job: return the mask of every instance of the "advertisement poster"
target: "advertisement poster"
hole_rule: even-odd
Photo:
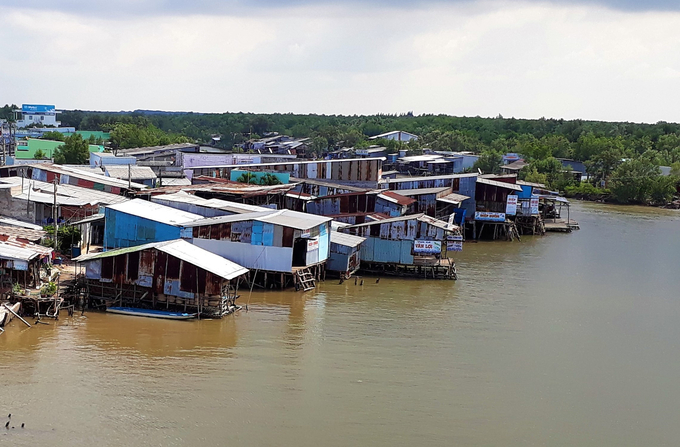
[[[426,253],[430,254],[441,253],[441,241],[414,241],[413,249],[414,253]]]
[[[319,247],[319,242],[317,238],[308,240],[307,245],[307,251],[309,252],[315,250],[317,250]]]
[[[530,211],[532,215],[536,215],[539,214],[539,200],[536,196],[536,198],[532,197],[530,200],[530,205],[531,211]]]
[[[506,208],[506,215],[516,215],[517,210],[518,196],[514,195],[508,195],[507,197]]]
[[[505,213],[491,212],[485,212],[479,211],[475,213],[475,220],[480,221],[490,221],[505,222]]]

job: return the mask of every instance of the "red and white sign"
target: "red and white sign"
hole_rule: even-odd
[[[307,252],[319,249],[319,240],[317,239],[309,239],[307,243]]]
[[[515,215],[516,213],[518,200],[518,196],[516,195],[509,195],[507,196],[506,209],[506,215]]]

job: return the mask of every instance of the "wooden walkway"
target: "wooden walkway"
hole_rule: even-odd
[[[571,220],[567,221],[566,219],[547,219],[544,223],[545,231],[558,232],[570,232],[576,229],[576,230],[580,229],[578,222]]]

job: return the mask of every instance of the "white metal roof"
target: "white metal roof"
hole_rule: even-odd
[[[147,166],[130,166],[128,169],[128,165],[105,165],[106,173],[108,177],[127,180],[130,173],[132,179],[144,180],[149,179],[156,179],[157,177],[153,170]]]
[[[126,189],[128,188],[128,182],[126,181],[94,174],[81,169],[54,164],[46,163],[39,163],[41,164],[29,165],[34,167],[32,168],[56,173],[63,174],[82,179],[115,187]],[[148,186],[132,182],[129,186],[133,189],[144,189]],[[83,166],[88,170],[90,166]]]
[[[492,180],[485,178],[477,177],[477,183],[508,189],[516,191],[522,191],[521,185],[507,183],[498,181]]]
[[[234,202],[218,199],[205,199],[183,191],[172,194],[164,194],[151,197],[151,202],[165,201],[191,204],[208,208],[218,209],[234,213],[240,214],[264,211],[268,211],[270,209],[258,206]]]
[[[401,195],[408,196],[415,196],[431,194],[437,194],[447,190],[450,191],[452,187],[437,187],[433,188],[408,189],[394,190],[391,192],[395,192]]]
[[[458,205],[471,197],[456,193],[452,193],[443,197],[437,198],[438,201],[455,204],[456,205]]]
[[[7,217],[0,217],[0,225],[10,226],[23,228],[35,230],[43,230],[42,226],[14,219]]]
[[[89,204],[101,204],[110,205],[129,201],[126,197],[93,189],[85,188],[67,184],[59,184],[57,187],[57,204],[62,205],[81,206]],[[21,193],[13,195],[13,197],[34,202],[51,204],[54,203],[54,184],[30,179],[24,179],[16,177],[10,177],[0,178],[0,182],[14,186],[24,187]]]
[[[354,247],[358,246],[366,240],[366,238],[362,237],[339,232],[335,231],[331,231],[331,243],[333,243],[345,246]]]
[[[156,203],[140,199],[134,199],[127,202],[109,206],[107,208],[128,214],[140,217],[158,222],[177,226],[204,219],[202,216],[177,209]]]
[[[461,173],[457,174],[452,174],[433,176],[404,177],[399,177],[395,179],[382,179],[382,184],[387,184],[394,183],[415,181],[432,180],[448,179],[459,178],[472,177],[476,177],[479,175],[476,173]]]
[[[178,239],[176,240],[146,244],[134,247],[111,250],[104,252],[81,255],[73,260],[80,262],[85,262],[106,257],[153,248],[157,249],[212,273],[222,278],[229,280],[247,273],[248,269],[240,265],[183,240]]]
[[[270,210],[258,212],[217,217],[204,219],[188,223],[184,226],[191,227],[209,225],[224,223],[252,220],[303,230],[309,229],[332,220],[332,218],[321,216],[284,209],[282,210]]]
[[[42,255],[48,255],[52,253],[52,249],[31,243],[19,242],[15,240],[9,240],[0,242],[0,259],[7,259],[25,261],[29,261]]]
[[[459,226],[455,225],[450,225],[446,222],[426,215],[423,213],[417,213],[419,214],[414,214],[380,220],[372,222],[367,222],[360,224],[351,225],[344,228],[352,228],[376,225],[379,225],[384,223],[388,223],[412,220],[417,220],[421,222],[425,222],[429,224],[443,229],[449,231],[453,231],[459,229]]]

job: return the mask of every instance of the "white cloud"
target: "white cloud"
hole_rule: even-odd
[[[0,72],[1,102],[52,102],[63,108],[113,110],[137,108],[215,112],[227,111],[345,113],[405,112],[492,116],[551,117],[646,121],[679,121],[677,81],[680,77],[680,13],[670,12],[625,12],[580,4],[558,5],[549,3],[472,2],[452,5],[434,4],[417,8],[392,8],[385,6],[299,6],[266,11],[260,15],[226,16],[177,15],[109,18],[9,9],[0,32],[0,40],[13,43],[0,54],[0,65],[13,68]]]

